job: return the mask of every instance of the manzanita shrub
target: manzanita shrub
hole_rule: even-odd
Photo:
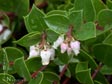
[[[112,83],[111,78],[112,80],[112,21],[112,0],[34,0],[0,0],[0,84],[107,84]]]

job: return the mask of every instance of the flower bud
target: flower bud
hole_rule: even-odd
[[[70,47],[71,47],[75,55],[78,55],[80,52],[79,53],[80,49],[80,42],[78,41],[71,41],[70,43]]]
[[[61,53],[67,52],[66,51],[68,47],[68,44],[66,43],[62,43],[60,47],[61,49]]]
[[[60,35],[62,36],[59,36],[57,40],[54,42],[52,47],[55,49],[57,49],[57,47],[59,47],[64,40],[64,35]]]
[[[51,52],[48,50],[42,50],[40,53],[40,54],[42,61],[42,65],[48,65],[50,60]]]

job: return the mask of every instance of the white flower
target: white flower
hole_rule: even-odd
[[[8,29],[6,29],[3,33],[3,40],[6,40],[9,36],[11,33],[12,32]]]
[[[50,60],[51,54],[52,53],[48,50],[41,50],[40,54],[42,61],[42,65],[48,65]]]
[[[3,25],[0,24],[0,33],[3,29]]]
[[[71,41],[70,43],[70,47],[71,47],[73,51],[76,56],[81,52],[79,52],[80,50],[80,42],[78,41]]]
[[[10,35],[11,35],[11,31],[8,29],[4,30],[0,35],[0,42],[7,40]],[[1,29],[0,29],[1,32],[3,30]]]
[[[35,57],[39,56],[40,52],[40,50],[34,45],[32,46],[30,46],[29,58]]]
[[[64,39],[64,35],[60,35],[62,36],[59,36],[57,40],[54,42],[52,47],[55,49],[57,49],[57,46],[58,48],[61,44],[62,42],[63,44]]]
[[[68,44],[63,42],[60,47],[61,49],[61,53],[67,52],[66,51],[68,48]]]
[[[53,48],[49,49],[49,50],[51,54],[50,59],[53,60],[54,60],[55,55],[55,51],[54,48]]]

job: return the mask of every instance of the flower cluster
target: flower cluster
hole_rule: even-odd
[[[46,38],[47,36],[45,32],[43,33],[41,38],[41,42],[34,45],[30,46],[30,50],[29,57],[30,58],[37,56],[40,56],[42,60],[42,64],[44,65],[48,65],[50,60],[54,60],[55,53],[55,49],[57,49],[60,45],[61,53],[65,53],[67,50],[67,54],[70,55],[73,53],[74,54],[77,56],[80,52],[80,42],[74,39],[72,35],[72,31],[73,27],[71,26],[70,25],[68,32],[66,34],[66,38],[64,38],[64,34],[60,35],[56,41],[54,42],[52,46],[47,42],[46,43]]]
[[[0,24],[0,42],[1,42],[8,39],[8,38],[11,34],[11,31],[7,28],[3,26],[5,25]]]
[[[55,52],[54,48],[52,48],[49,44],[48,42],[47,44],[43,45],[42,49],[40,46],[42,45],[38,44],[30,46],[30,49],[29,58],[40,56],[42,60],[42,65],[48,65],[50,60],[54,60]]]
[[[70,55],[73,53],[77,56],[79,54],[80,48],[80,42],[76,40],[72,37],[68,38],[68,36],[65,40],[64,37],[64,35],[60,35],[56,41],[54,42],[53,47],[54,49],[58,49],[56,48],[60,46],[61,52],[61,53],[65,53],[67,50],[67,54]]]

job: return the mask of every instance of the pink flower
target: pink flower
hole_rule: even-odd
[[[80,42],[78,41],[71,41],[70,43],[70,47],[71,47],[73,51],[76,56],[81,52],[79,52],[80,50]]]
[[[61,49],[61,53],[67,52],[66,51],[68,48],[68,44],[66,43],[62,43],[60,47]]]

